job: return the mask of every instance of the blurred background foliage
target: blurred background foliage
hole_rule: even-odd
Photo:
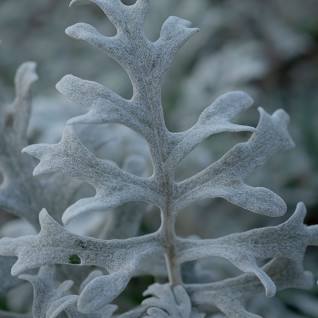
[[[306,223],[318,224],[318,37],[318,0],[312,0],[153,0],[153,7],[146,24],[147,35],[154,40],[158,37],[161,24],[168,15],[176,15],[188,19],[202,30],[185,47],[179,54],[164,84],[163,97],[168,127],[173,130],[186,129],[195,121],[201,110],[223,92],[239,89],[246,91],[254,98],[256,106],[263,106],[268,112],[282,107],[291,115],[290,130],[296,144],[296,148],[275,158],[251,177],[250,183],[269,187],[282,196],[288,204],[290,213],[298,201],[305,201],[309,211]],[[103,83],[126,97],[131,96],[132,90],[128,77],[120,67],[100,52],[83,43],[68,38],[63,32],[66,27],[78,21],[89,22],[106,34],[114,34],[114,29],[101,12],[95,6],[78,6],[69,11],[67,0],[0,0],[0,104],[6,104],[13,97],[13,76],[18,65],[27,60],[37,61],[40,80],[34,87],[34,106],[30,130],[30,142],[56,142],[60,137],[65,122],[68,118],[85,111],[76,105],[71,105],[56,92],[55,83],[65,74],[72,73],[80,77]],[[278,223],[286,218],[272,219],[251,215],[222,201],[216,200],[198,204],[185,211],[178,224],[180,235],[197,235],[212,237],[265,225]],[[318,290],[308,292],[283,293],[279,299],[251,304],[267,317],[318,317]],[[246,139],[246,134],[230,135],[225,134],[204,142],[181,164],[179,174],[180,179],[201,169],[218,158],[235,143]],[[140,139],[121,127],[107,130],[107,138],[112,141],[111,151],[102,151],[101,156],[122,161],[123,154],[147,152],[146,147]],[[307,267],[318,275],[318,253],[314,251],[308,255]],[[255,125],[257,121],[256,107],[239,118],[242,122]],[[148,216],[144,219],[142,229],[146,232],[156,225],[153,218]],[[215,274],[215,280],[230,272],[223,263]],[[203,266],[212,267],[208,262]],[[190,263],[189,271],[194,270]],[[97,136],[97,130],[91,136]],[[135,2],[126,0],[127,4]]]

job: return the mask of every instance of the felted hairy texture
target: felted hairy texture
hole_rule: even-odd
[[[22,279],[28,281],[32,284],[34,291],[34,301],[32,310],[33,318],[54,318],[59,317],[62,312],[65,312],[69,318],[82,318],[89,317],[84,314],[79,313],[76,308],[76,302],[79,296],[72,294],[71,289],[74,283],[71,281],[65,281],[61,284],[56,278],[56,268],[48,266],[43,266],[36,275],[30,275],[26,274],[18,276]],[[116,306],[110,305],[104,308],[104,314],[98,313],[88,316],[91,318],[102,318],[110,317],[116,309]],[[88,277],[87,276],[87,280],[82,283],[84,284],[92,278]]]
[[[133,85],[133,95],[131,99],[125,99],[109,89],[97,83],[80,79],[72,75],[65,76],[57,85],[58,90],[72,101],[90,106],[87,113],[71,119],[64,131],[62,141],[53,145],[44,144],[28,146],[23,150],[40,161],[33,174],[61,173],[90,184],[96,189],[96,196],[82,199],[71,206],[64,212],[63,221],[67,222],[76,217],[92,211],[113,209],[125,203],[142,201],[161,208],[161,226],[156,232],[135,238],[99,240],[73,234],[56,222],[44,209],[40,214],[41,230],[39,234],[13,239],[5,238],[0,241],[0,254],[19,258],[12,268],[13,276],[46,265],[62,264],[79,265],[92,265],[105,269],[107,273],[93,278],[79,293],[76,303],[79,311],[86,314],[101,313],[124,290],[132,277],[141,275],[168,276],[171,286],[151,286],[148,293],[153,296],[136,309],[122,315],[122,317],[141,317],[145,314],[151,317],[184,317],[203,316],[215,312],[215,307],[229,317],[258,317],[245,310],[245,301],[264,288],[268,296],[274,296],[277,289],[308,287],[313,281],[303,272],[302,263],[306,247],[318,244],[318,230],[316,226],[305,226],[302,221],[305,215],[305,206],[300,203],[291,219],[279,226],[253,230],[212,240],[198,240],[179,238],[175,232],[176,214],[196,200],[211,198],[221,198],[252,212],[272,217],[284,215],[287,206],[280,197],[268,189],[248,185],[245,181],[247,176],[277,152],[291,148],[294,144],[287,131],[288,115],[281,109],[271,115],[259,108],[260,120],[256,128],[236,124],[232,121],[236,115],[252,106],[253,101],[246,93],[236,91],[224,94],[204,110],[195,124],[190,129],[180,132],[171,132],[166,128],[161,101],[161,82],[178,50],[198,30],[191,27],[191,23],[176,17],[169,17],[163,24],[159,39],[153,42],[146,38],[143,27],[150,0],[139,0],[133,5],[124,5],[120,0],[90,0],[104,12],[117,29],[116,35],[107,37],[88,24],[79,23],[67,29],[66,33],[74,38],[83,40],[103,50],[126,70]],[[147,177],[124,170],[111,160],[100,159],[82,143],[72,125],[81,123],[88,124],[104,124],[115,123],[125,125],[142,135],[149,145],[153,167],[153,176]],[[223,157],[187,180],[177,181],[175,175],[177,166],[203,140],[217,133],[248,131],[252,136],[245,142],[237,145],[228,151]],[[183,286],[180,266],[184,263],[210,256],[218,256],[226,259],[246,274],[218,283]],[[262,268],[258,261],[265,261],[272,260]]]
[[[7,212],[24,219],[33,226],[36,230],[39,229],[39,211],[44,207],[48,209],[58,220],[61,214],[60,210],[65,208],[72,199],[77,185],[71,186],[66,184],[65,180],[54,178],[34,178],[31,171],[34,169],[35,163],[33,159],[20,152],[29,143],[28,136],[28,130],[32,108],[31,88],[33,83],[38,79],[36,72],[36,64],[33,62],[27,62],[22,64],[16,72],[15,81],[15,90],[16,96],[13,102],[0,110],[1,114],[0,127],[1,132],[0,145],[0,172],[2,177],[2,181],[0,187],[0,207]],[[64,186],[65,191],[59,194],[55,194],[59,186]]]
[[[204,317],[204,314],[192,311],[191,301],[184,287],[180,285],[173,287],[167,285],[153,284],[144,292],[143,296],[152,296],[145,299],[142,304],[147,307],[147,312],[144,318],[151,318],[149,317],[158,318],[170,317],[191,318],[199,318]]]
[[[31,172],[34,166],[33,160],[24,155],[21,155],[21,149],[27,145],[27,131],[31,110],[31,89],[32,85],[38,78],[36,72],[36,64],[33,62],[26,62],[20,66],[16,73],[15,80],[15,90],[16,96],[13,102],[7,106],[3,105],[0,110],[1,115],[0,124],[1,135],[0,142],[0,171],[1,175],[0,194],[0,208],[7,212],[23,218],[29,222],[34,228],[39,228],[38,217],[38,210],[43,204],[43,194],[42,187],[39,187]],[[14,258],[8,257],[0,257],[0,273],[1,277],[0,288],[1,295],[4,296],[8,291],[21,283],[19,279],[10,275],[10,269],[15,262]]]
[[[15,81],[15,93],[16,97],[12,103],[7,105],[2,105],[0,112],[2,114],[0,122],[1,135],[0,142],[0,171],[1,175],[0,194],[0,205],[1,209],[17,217],[23,218],[25,220],[13,219],[9,218],[4,224],[1,224],[1,235],[7,235],[10,237],[20,236],[27,232],[35,233],[36,230],[40,229],[39,218],[39,208],[46,207],[55,218],[60,219],[61,213],[73,198],[79,185],[77,184],[69,184],[59,176],[53,176],[50,178],[35,178],[31,175],[35,165],[34,159],[26,155],[21,153],[21,149],[29,144],[29,136],[28,131],[30,119],[32,112],[32,106],[31,89],[33,84],[38,78],[36,71],[36,64],[33,62],[26,62],[21,65],[16,72]],[[7,293],[14,288],[23,284],[23,281],[10,275],[10,270],[16,259],[9,257],[4,257],[0,256],[0,272],[1,276],[0,287],[0,295],[5,298]],[[60,187],[64,188],[63,192],[56,193]]]
[[[1,208],[20,217],[24,218],[38,229],[38,212],[43,204],[43,192],[40,187],[36,187],[36,182],[32,176],[31,171],[34,166],[32,160],[26,156],[21,154],[21,149],[27,145],[27,131],[31,110],[31,86],[38,78],[35,71],[36,65],[32,62],[28,62],[21,65],[16,74],[15,83],[16,97],[12,104],[7,107],[2,107],[1,111],[2,115],[1,117],[0,162],[1,172],[3,181],[0,188],[0,204]]]

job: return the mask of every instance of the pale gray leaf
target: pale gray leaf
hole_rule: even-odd
[[[178,51],[187,41],[191,36],[199,31],[199,28],[191,28],[191,22],[181,18],[173,16],[169,16],[163,24],[161,30],[159,39],[154,43],[156,48],[160,52],[162,61],[161,60],[162,68],[161,73],[164,73],[170,66],[175,56]]]
[[[16,97],[13,103],[9,106],[6,113],[5,108],[1,108],[1,118],[0,163],[0,171],[2,175],[2,182],[0,186],[0,207],[8,212],[25,219],[29,222],[36,228],[38,228],[38,211],[42,208],[45,203],[43,190],[37,181],[33,180],[31,172],[33,168],[33,161],[20,153],[21,149],[27,145],[27,131],[31,110],[31,86],[37,78],[35,70],[36,64],[32,62],[28,62],[21,65],[16,74],[15,81]]]
[[[78,296],[76,295],[67,295],[65,296],[60,298],[52,302],[48,307],[46,313],[46,318],[57,318],[60,314],[66,310],[71,306],[72,306],[76,303]]]
[[[17,134],[17,138],[25,141],[27,137],[27,129],[29,124],[29,120],[31,112],[31,88],[33,83],[39,79],[36,72],[36,63],[32,62],[26,62],[21,65],[18,69],[15,78],[16,99],[13,104],[14,112],[13,128]]]
[[[279,196],[267,189],[258,187],[253,187],[246,185],[243,181],[254,169],[262,165],[275,153],[283,149],[288,149],[294,145],[287,131],[288,116],[283,110],[278,110],[272,115],[267,114],[264,110],[260,109],[260,120],[255,132],[247,142],[236,145],[220,159],[196,175],[178,184],[176,195],[176,209],[180,209],[188,206],[191,202],[202,199],[219,197],[252,212],[269,216],[280,216],[284,214],[287,208],[285,203]]]
[[[189,293],[194,304],[207,311],[214,310],[214,306],[220,309],[227,317],[231,318],[235,317],[239,318],[252,317],[260,317],[245,310],[245,303],[251,298],[262,291],[262,286],[255,276],[250,274],[244,274],[238,277],[224,280],[224,281],[208,284],[186,286]],[[297,263],[288,259],[281,258],[277,258],[264,266],[264,272],[273,279],[279,290],[283,290],[289,288],[310,288],[313,284],[313,278],[312,274],[304,272],[303,268]]]
[[[183,286],[173,286],[167,285],[153,284],[144,292],[144,296],[151,296],[145,299],[142,303],[143,305],[148,307],[146,317],[159,318],[191,318],[192,307],[190,299],[186,291]]]
[[[161,275],[165,272],[160,261],[163,255],[163,249],[159,241],[159,237],[158,233],[151,234],[130,239],[116,240],[101,240],[84,237],[70,233],[49,216],[44,209],[40,214],[40,221],[41,229],[40,234],[20,237],[12,239],[8,238],[4,238],[0,240],[0,255],[11,256],[17,256],[18,260],[12,268],[12,275],[18,275],[33,268],[37,268],[44,265],[63,264],[92,265],[106,269],[108,273],[122,272],[130,272],[131,276],[147,274]]]
[[[241,233],[228,235],[217,239],[205,240],[181,240],[180,250],[184,249],[180,256],[180,261],[183,262],[211,256],[216,256],[225,258],[244,272],[253,272],[260,280],[265,287],[267,296],[272,297],[276,292],[276,287],[272,280],[261,267],[257,266],[257,261],[271,259],[276,257],[290,259],[298,263],[302,263],[304,258],[305,252],[308,246],[315,245],[311,240],[312,234],[317,231],[315,226],[307,226],[303,224],[304,218],[306,214],[306,210],[303,203],[299,203],[294,214],[284,223],[277,226],[255,229]]]
[[[91,184],[96,189],[96,193],[95,197],[81,199],[66,210],[63,219],[66,223],[74,217],[89,211],[113,208],[130,201],[144,201],[159,206],[161,205],[161,196],[152,180],[136,176],[122,170],[113,161],[99,159],[84,146],[76,135],[72,127],[67,127],[64,131],[63,137],[60,143],[53,145],[40,144],[26,147],[23,151],[28,153],[41,161],[34,170],[35,175],[46,173],[58,172]]]
[[[66,281],[61,284],[55,279],[55,270],[53,267],[45,266],[39,269],[38,275],[32,275],[26,274],[18,276],[21,278],[28,281],[32,284],[34,292],[34,297],[32,309],[33,317],[36,318],[55,318],[69,306],[73,304],[77,297],[73,295],[68,295],[69,291],[73,284],[73,281]]]
[[[105,311],[105,307],[109,304],[125,289],[131,278],[131,274],[127,272],[118,272],[113,274],[97,277],[95,278],[85,286],[81,293],[79,297],[78,303],[78,307],[81,312],[88,313],[97,312],[101,310]]]
[[[199,144],[205,139],[212,135],[225,132],[255,131],[255,128],[232,123],[231,120],[241,112],[252,106],[253,100],[246,93],[238,91],[234,91],[225,94],[216,99],[213,103],[204,110],[200,116],[196,124],[190,129],[184,132],[171,135],[172,143],[176,144],[172,150],[165,164],[168,170],[174,170],[180,162],[183,159]]]

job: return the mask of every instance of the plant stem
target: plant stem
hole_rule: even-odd
[[[138,87],[135,87],[135,91],[139,94],[138,99],[140,99],[142,103],[148,105],[152,115],[152,138],[153,142],[150,144],[150,148],[153,160],[154,168],[154,172],[165,199],[164,205],[161,209],[161,220],[162,224],[160,229],[162,238],[162,243],[165,250],[165,257],[169,280],[170,284],[175,285],[182,284],[182,279],[180,269],[177,258],[176,238],[175,229],[175,212],[171,209],[174,187],[174,177],[165,168],[165,161],[167,157],[169,148],[168,131],[166,127],[161,99],[161,83],[152,80],[144,74],[139,81],[132,80],[133,83],[138,83]]]
[[[172,233],[172,229],[171,224],[169,227],[169,223],[170,223],[166,217],[167,221],[163,223],[163,233],[165,233],[164,242],[165,250],[166,250],[165,254],[165,258],[168,274],[169,282],[173,285],[177,285],[182,284],[182,279],[180,271],[180,267],[177,260],[176,248],[174,242],[175,244],[175,235],[176,234]]]
[[[171,199],[173,188],[172,182],[171,182],[169,177],[166,176],[163,186],[165,190],[166,198],[165,207],[162,211],[162,224],[161,228],[162,234],[163,244],[165,248],[165,257],[169,280],[170,284],[175,285],[182,284],[182,279],[180,271],[180,267],[178,263],[177,256],[176,242],[175,225],[175,215],[171,209]]]

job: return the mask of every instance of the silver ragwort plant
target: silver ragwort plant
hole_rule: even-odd
[[[51,216],[44,208],[39,215],[40,230],[39,234],[0,239],[0,256],[18,258],[11,270],[12,275],[31,282],[34,290],[33,317],[55,318],[63,313],[70,317],[115,317],[126,318],[139,317],[176,318],[211,317],[220,312],[227,317],[260,317],[247,311],[246,304],[254,295],[265,292],[266,296],[273,297],[277,291],[289,288],[310,288],[313,284],[313,275],[304,271],[303,264],[306,247],[318,245],[318,226],[304,226],[306,211],[304,203],[299,203],[293,215],[282,225],[255,229],[214,239],[184,238],[177,236],[175,228],[177,216],[183,209],[200,200],[220,198],[251,212],[271,217],[283,216],[287,209],[283,199],[268,189],[247,185],[244,180],[278,151],[290,149],[294,144],[287,130],[289,117],[282,109],[270,114],[259,107],[260,119],[256,128],[237,124],[231,121],[240,113],[254,105],[251,97],[240,91],[229,92],[219,97],[201,113],[197,121],[189,130],[171,133],[166,127],[161,99],[162,81],[178,51],[189,38],[198,31],[186,20],[170,16],[163,24],[159,39],[153,42],[146,37],[143,28],[151,0],[138,0],[132,5],[125,5],[119,0],[90,0],[104,12],[118,31],[115,36],[105,36],[89,24],[79,23],[68,28],[65,33],[76,39],[83,40],[104,51],[127,71],[133,87],[133,97],[128,100],[100,84],[67,75],[57,85],[57,89],[74,103],[89,107],[88,113],[70,119],[58,144],[38,144],[25,147],[23,151],[38,159],[39,163],[34,170],[34,176],[57,173],[77,179],[94,187],[96,195],[78,200],[64,211],[61,219],[64,224],[95,211],[124,212],[117,207],[133,201],[135,209],[140,209],[138,203],[145,202],[160,209],[161,225],[155,233],[125,238],[113,238],[106,234],[106,239],[97,239],[72,233]],[[147,142],[152,159],[153,173],[148,177],[139,169],[120,167],[113,161],[99,158],[83,144],[75,127],[80,125],[121,124],[140,134]],[[176,177],[176,169],[186,156],[208,137],[225,132],[247,132],[252,134],[247,141],[236,145],[223,156],[203,170],[187,179],[178,181]],[[188,284],[183,282],[182,265],[188,262],[198,261],[208,257],[221,257],[236,266],[243,273],[236,277],[214,282]],[[152,276],[159,282],[149,286],[144,294],[145,298],[139,306],[125,313],[118,313],[114,301],[126,288],[132,278],[144,275]],[[90,266],[96,267],[76,289],[71,280],[59,282],[54,273],[60,269],[55,265]],[[140,212],[128,210],[121,220],[129,229],[131,213],[140,219]],[[17,129],[24,135],[26,120]],[[27,218],[28,211],[21,211],[20,215]],[[169,278],[167,284],[160,284],[165,278]],[[36,221],[29,217],[32,224],[37,227]],[[116,227],[112,231],[116,237]],[[74,0],[70,4],[81,2]]]

